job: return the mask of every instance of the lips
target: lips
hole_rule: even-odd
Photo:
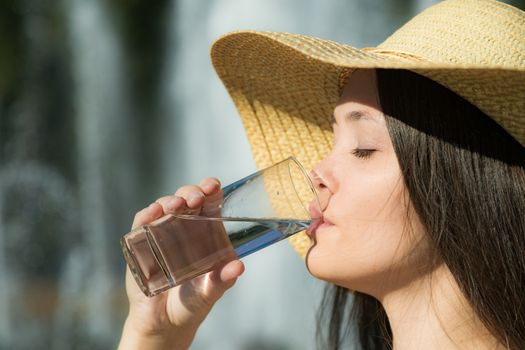
[[[318,229],[323,228],[330,227],[328,226],[333,226],[333,223],[323,217],[319,217],[321,218],[313,219],[312,222],[306,232],[308,236],[313,237]]]
[[[322,219],[322,213],[318,207],[315,202],[311,202],[313,203],[310,203],[309,210],[310,218],[315,221],[316,220]]]
[[[313,219],[310,225],[306,231],[307,235],[311,237],[314,235],[319,226],[321,226],[323,222],[322,218],[317,218],[319,219]]]
[[[335,225],[327,219],[323,217],[321,226],[330,226]]]
[[[328,227],[334,224],[328,220],[316,204],[318,203],[311,203],[309,207],[309,213],[312,221],[306,232],[308,236],[313,237],[318,229]]]

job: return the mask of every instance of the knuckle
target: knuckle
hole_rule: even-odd
[[[139,211],[137,212],[136,213],[134,217],[135,219],[139,219],[144,216],[144,214],[147,208],[144,208]]]
[[[154,202],[160,204],[163,208],[165,207],[171,197],[172,196],[164,196],[159,198]]]
[[[207,177],[203,179],[202,179],[200,183],[201,186],[208,185],[216,185],[220,186],[220,182],[217,178],[213,177]]]
[[[132,226],[135,227],[142,225],[144,221],[144,210],[146,209],[144,209],[138,212],[134,215],[133,222]]]
[[[190,194],[199,193],[197,194],[203,195],[201,188],[195,185],[186,185],[188,186],[184,186],[178,189],[175,193],[176,196],[179,196],[184,198],[187,199]]]
[[[217,291],[214,291],[209,294],[201,294],[201,302],[205,308],[210,309],[211,309],[220,297],[223,294]]]

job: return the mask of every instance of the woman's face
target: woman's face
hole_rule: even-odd
[[[334,142],[332,151],[314,168],[313,177],[320,195],[324,221],[311,236],[313,242],[306,259],[308,269],[316,277],[351,289],[378,296],[397,284],[404,284],[427,272],[425,261],[429,260],[429,248],[425,242],[423,229],[408,201],[400,169],[378,100],[374,70],[356,70],[350,77],[334,112]]]

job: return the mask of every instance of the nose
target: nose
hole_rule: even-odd
[[[325,180],[319,173],[316,169],[312,169],[310,173],[310,177],[314,186],[316,189],[316,190],[320,192],[328,187]]]
[[[327,207],[333,193],[334,193],[333,182],[334,181],[330,182],[331,176],[326,165],[321,162],[310,172],[310,176],[313,184],[317,192],[318,192],[321,209],[321,212],[324,212]]]

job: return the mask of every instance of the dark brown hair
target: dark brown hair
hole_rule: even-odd
[[[380,102],[410,199],[435,249],[436,256],[447,265],[465,297],[486,327],[499,341],[510,349],[521,349],[525,343],[525,299],[522,294],[525,283],[525,149],[500,126],[477,108],[451,91],[427,78],[408,71],[398,70],[377,70],[377,84]],[[355,292],[352,302],[346,289],[328,285],[318,312],[318,343],[321,349],[340,349],[343,340],[352,330],[357,334],[363,349],[391,349],[392,335],[385,311],[379,302],[370,296]],[[328,322],[328,329],[323,328],[323,322]]]

